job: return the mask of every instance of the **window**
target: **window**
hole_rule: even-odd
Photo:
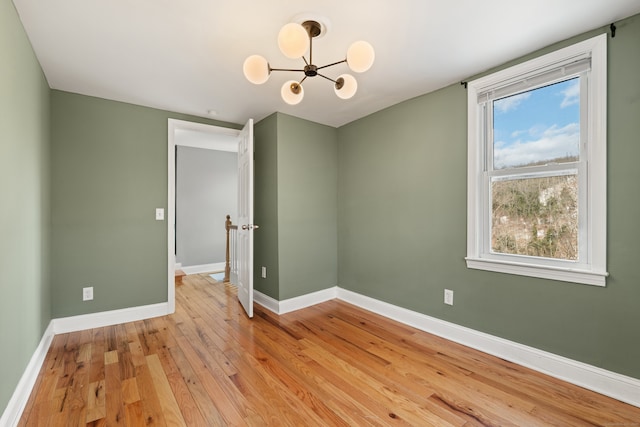
[[[606,34],[593,38],[498,72],[468,83],[468,171],[467,266],[471,268],[595,285],[604,286],[607,274],[606,267]]]

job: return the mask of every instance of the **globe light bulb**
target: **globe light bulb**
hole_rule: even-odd
[[[347,52],[347,63],[350,69],[355,72],[361,73],[369,70],[373,63],[375,58],[375,52],[372,46],[367,41],[357,41],[350,46]]]
[[[243,71],[245,76],[251,83],[256,84],[261,84],[267,81],[269,77],[269,67],[268,63],[265,58],[259,55],[252,55],[247,58],[244,62],[243,67]]]
[[[278,35],[278,45],[282,53],[289,58],[300,58],[308,51],[310,42],[309,35],[302,25],[295,23],[289,23],[282,27]]]
[[[357,90],[357,83],[356,79],[352,76],[348,74],[342,74],[336,79],[336,83],[334,87],[334,90],[337,96],[342,99],[348,99],[352,98],[355,94]]]
[[[281,95],[283,99],[287,104],[291,105],[295,105],[301,102],[304,96],[304,91],[303,86],[296,81],[291,80],[284,83],[281,89]]]

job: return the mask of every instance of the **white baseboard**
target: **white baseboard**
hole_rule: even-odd
[[[29,398],[47,354],[49,348],[54,336],[53,322],[50,322],[39,343],[15,389],[13,394],[0,418],[0,426],[12,427],[17,425],[23,412]]]
[[[279,301],[273,298],[254,289],[254,302],[260,305],[277,314],[281,314],[279,311]]]
[[[169,306],[167,302],[155,304],[108,311],[54,319],[52,321],[54,334],[60,334],[95,328],[108,326],[162,316],[169,314]]]
[[[424,331],[481,351],[543,373],[635,406],[640,408],[640,380],[560,356],[541,350],[451,323],[346,290],[338,287],[337,298],[378,314]]]
[[[187,266],[182,266],[180,269],[188,275],[192,274],[196,274],[213,272],[224,271],[225,269],[225,262],[221,262],[219,263],[205,264],[201,265]]]
[[[254,301],[277,314],[283,314],[318,304],[336,298],[338,287],[334,287],[323,290],[281,301],[276,300],[264,294],[254,290]]]

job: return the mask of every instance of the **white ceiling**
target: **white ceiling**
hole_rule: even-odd
[[[500,0],[275,0],[271,1],[257,0],[13,0],[51,88],[199,116],[207,117],[209,109],[216,112],[215,119],[242,124],[249,118],[259,120],[276,111],[336,127],[397,103],[466,79],[473,75],[558,41],[611,23],[640,12],[640,0],[536,0],[530,1]],[[255,53],[265,56],[273,68],[302,68],[302,60],[288,60],[277,49],[277,34],[282,25],[306,12],[328,19],[330,28],[326,35],[314,40],[314,63],[319,66],[344,59],[348,45],[357,40],[366,40],[375,47],[376,61],[368,72],[356,75],[359,92],[347,102],[336,97],[330,82],[319,77],[305,80],[305,99],[296,106],[287,106],[280,97],[280,87],[286,80],[301,78],[297,73],[273,72],[268,82],[259,86],[250,83],[243,77],[242,68],[244,58]],[[349,70],[345,63],[325,70],[333,78]]]

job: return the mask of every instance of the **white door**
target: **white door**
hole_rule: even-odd
[[[253,318],[253,229],[258,227],[253,224],[253,194],[254,156],[253,119],[249,120],[239,135],[238,158],[238,209],[237,254],[238,266],[237,295],[248,316]]]

